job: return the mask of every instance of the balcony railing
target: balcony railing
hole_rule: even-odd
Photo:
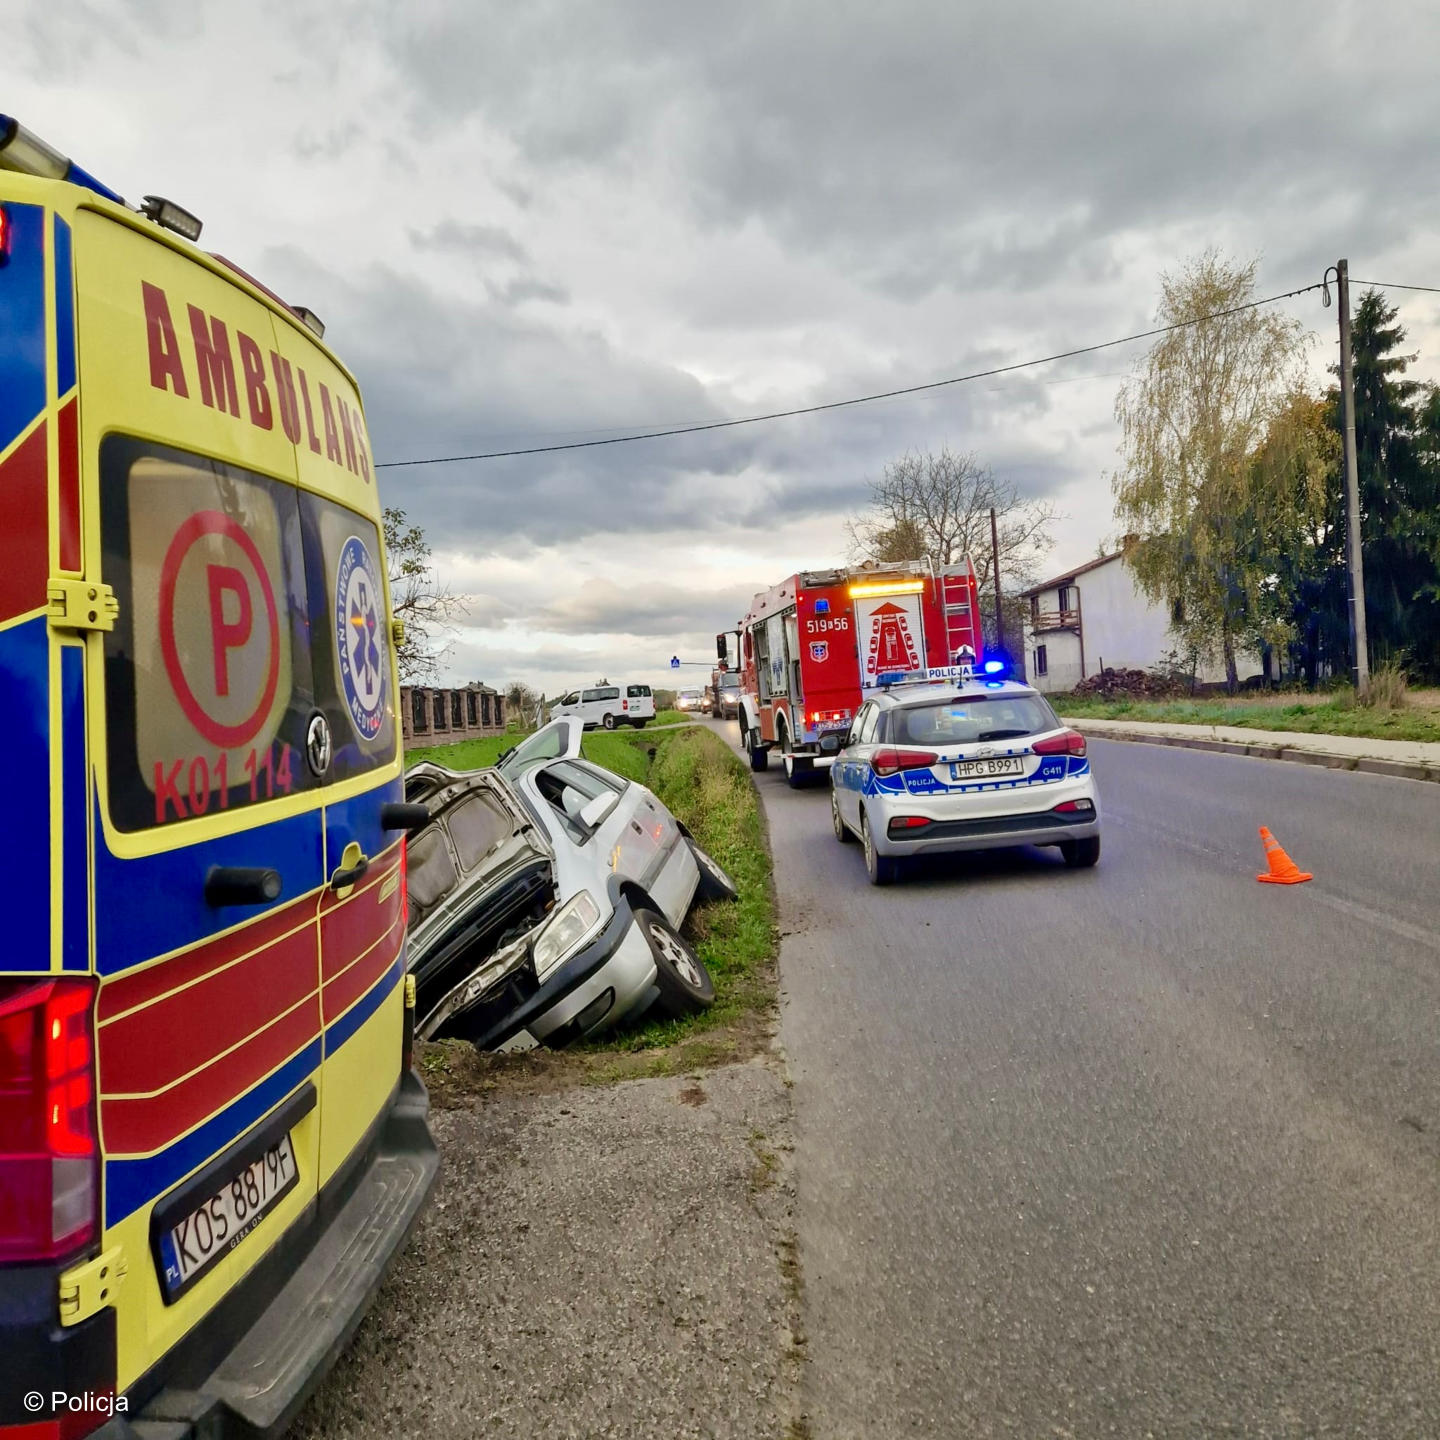
[[[1078,629],[1080,625],[1080,613],[1077,609],[1059,611],[1033,612],[1031,616],[1031,628],[1034,633],[1068,629]]]

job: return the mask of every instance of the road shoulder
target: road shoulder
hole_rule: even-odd
[[[1094,738],[1174,746],[1316,765],[1328,768],[1384,775],[1422,781],[1440,782],[1440,743],[1396,741],[1326,734],[1260,730],[1238,727],[1061,717],[1063,722]]]

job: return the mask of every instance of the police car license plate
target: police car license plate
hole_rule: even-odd
[[[1002,757],[998,758],[952,762],[950,768],[952,780],[968,779],[1023,774],[1023,760],[1018,757]]]
[[[169,1231],[164,1278],[167,1290],[174,1293],[183,1288],[240,1243],[260,1221],[297,1183],[299,1178],[291,1141],[287,1132]]]

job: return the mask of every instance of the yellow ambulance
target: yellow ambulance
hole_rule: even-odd
[[[0,773],[7,808],[5,945],[0,951],[0,1440],[91,1435],[270,1434],[282,1430],[349,1337],[416,1220],[437,1170],[424,1089],[408,1065],[404,831],[417,817],[403,802],[394,641],[374,469],[356,383],[321,341],[319,321],[197,245],[199,221],[155,196],[134,207],[8,117],[0,116]]]

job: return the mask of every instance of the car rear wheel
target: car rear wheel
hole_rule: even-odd
[[[612,732],[616,727],[616,720],[614,715],[607,712],[604,716],[602,722],[603,728]]]
[[[838,794],[832,782],[831,795],[831,803],[832,823],[837,840],[843,843],[849,843],[855,838],[841,816],[838,799]]]
[[[861,839],[863,847],[867,872],[870,882],[875,885],[886,885],[891,883],[898,877],[899,865],[896,858],[880,854],[875,846],[868,815],[861,809]]]
[[[704,1010],[713,1003],[715,993],[712,979],[693,948],[658,912],[638,908],[634,913],[634,920],[646,938],[656,965],[656,983],[660,993],[654,1005],[661,1014],[670,1018],[681,1018]]]
[[[1065,863],[1069,868],[1091,868],[1097,863],[1100,855],[1100,837],[1095,835],[1072,841],[1062,842],[1059,847]]]
[[[789,729],[783,727],[780,731],[780,741],[783,753],[783,761],[787,783],[793,789],[803,788],[809,784],[814,774],[812,762],[806,757],[799,757],[794,754]]]
[[[689,845],[699,871],[699,883],[695,897],[703,902],[732,901],[738,897],[738,888],[725,870],[700,846],[692,839],[688,840]]]

